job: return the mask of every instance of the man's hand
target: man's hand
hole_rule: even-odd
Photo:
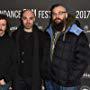
[[[6,84],[4,79],[1,79],[0,81],[0,85],[5,85]]]
[[[12,90],[12,87],[9,87],[9,90]]]
[[[0,82],[0,86],[7,84],[6,83],[4,79],[1,79]],[[9,87],[9,90],[12,90],[12,87]]]

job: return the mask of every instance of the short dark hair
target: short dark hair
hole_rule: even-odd
[[[10,30],[9,29],[9,19],[6,15],[2,14],[0,14],[0,21],[2,19],[6,20],[6,31]]]

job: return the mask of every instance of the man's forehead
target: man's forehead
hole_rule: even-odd
[[[58,6],[54,8],[53,11],[53,12],[56,11],[61,11],[66,12],[66,8],[62,6]]]
[[[34,13],[30,10],[26,10],[25,12],[24,10],[23,16],[33,16],[34,18]]]
[[[0,22],[4,22],[2,21],[6,22],[6,20],[4,19],[0,19]]]

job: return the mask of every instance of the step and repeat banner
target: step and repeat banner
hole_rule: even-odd
[[[0,14],[4,14],[8,16],[10,19],[11,24],[10,25],[10,30],[16,30],[20,24],[19,20],[20,18],[21,11],[24,9],[33,9],[31,10],[35,13],[36,19],[36,23],[40,29],[44,30],[47,26],[49,22],[50,15],[50,11],[48,10],[52,7],[51,6],[57,3],[61,3],[62,4],[67,8],[68,12],[74,15],[75,15],[76,19],[78,19],[80,22],[82,27],[85,31],[85,33],[86,33],[90,43],[90,0],[7,0],[9,1],[5,0],[0,0]],[[90,63],[89,65],[81,80],[81,85],[79,86],[79,90],[90,90]]]

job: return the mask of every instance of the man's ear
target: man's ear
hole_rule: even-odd
[[[36,17],[35,19],[34,17],[33,21],[35,22]]]
[[[66,13],[66,20],[68,17],[68,13]]]

